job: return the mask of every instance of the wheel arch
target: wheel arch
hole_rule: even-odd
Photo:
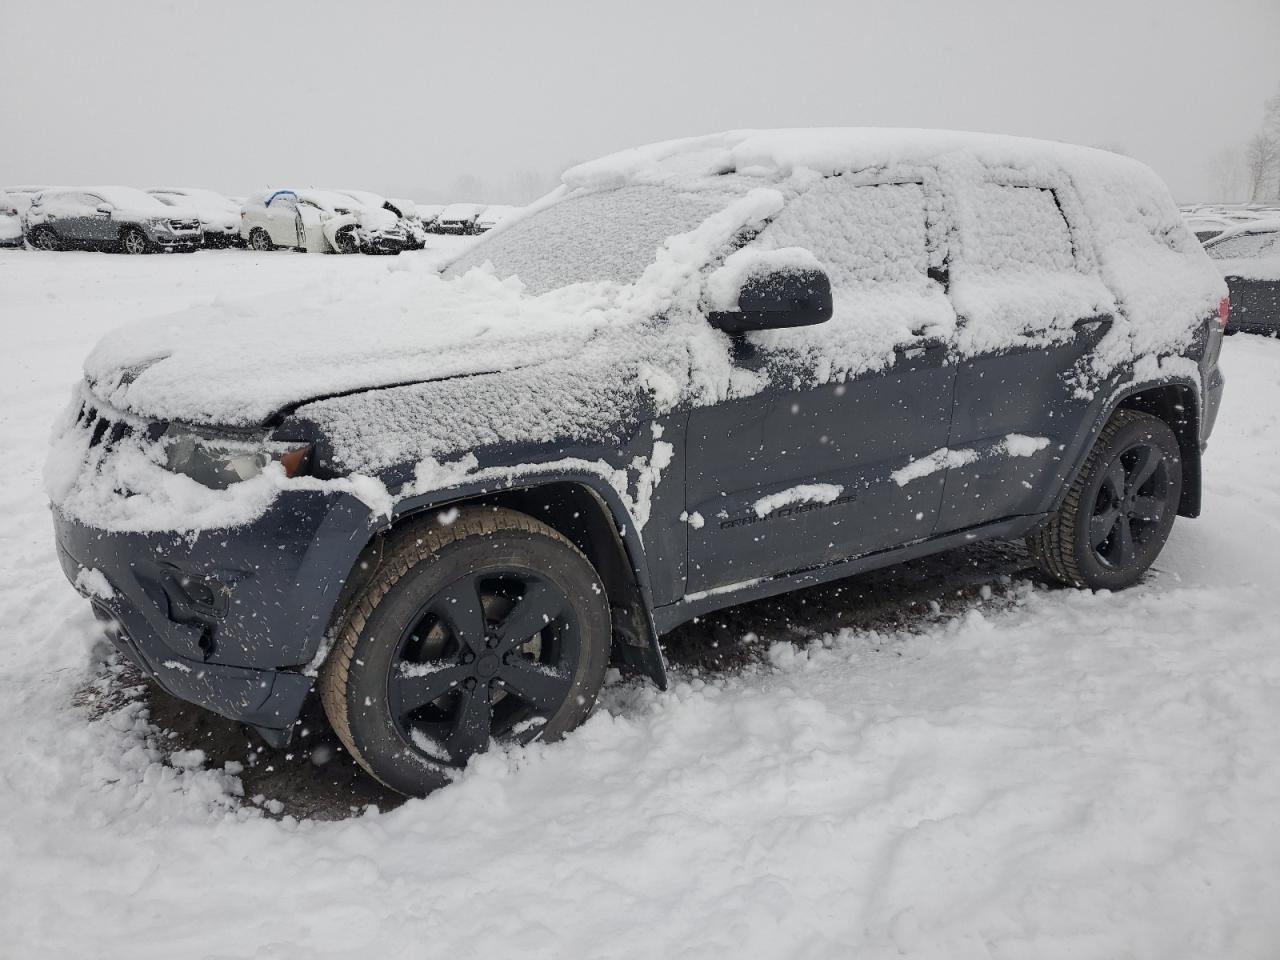
[[[1173,431],[1178,442],[1182,461],[1182,487],[1178,507],[1178,515],[1193,518],[1200,515],[1202,490],[1201,468],[1199,390],[1191,381],[1176,380],[1138,386],[1121,395],[1107,414],[1107,420],[1119,409],[1128,409],[1149,414],[1165,422]]]
[[[652,596],[643,548],[629,513],[618,494],[603,478],[582,476],[533,479],[528,483],[495,489],[468,488],[406,499],[398,504],[390,519],[374,532],[357,557],[335,608],[333,622],[340,622],[351,603],[376,573],[387,543],[394,537],[407,535],[421,525],[451,522],[450,512],[462,509],[508,508],[526,514],[552,527],[580,548],[601,576],[609,602],[612,624],[611,657],[615,664],[647,675],[661,688],[666,688],[666,673],[653,614]]]
[[[1074,453],[1070,468],[1060,475],[1062,481],[1046,516],[1050,516],[1060,509],[1068,492],[1086,463],[1089,453],[1101,432],[1118,409],[1130,409],[1156,416],[1170,426],[1178,440],[1183,470],[1183,485],[1178,507],[1178,515],[1194,518],[1199,515],[1201,503],[1201,454],[1199,440],[1199,385],[1192,380],[1184,377],[1172,377],[1154,381],[1131,382],[1118,389],[1099,410],[1087,435],[1088,439]]]

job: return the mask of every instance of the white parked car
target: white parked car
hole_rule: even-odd
[[[520,208],[515,206],[498,204],[486,207],[478,216],[474,225],[474,232],[478,234],[486,232],[517,212]]]
[[[355,200],[366,214],[367,224],[381,223],[385,226],[390,226],[391,222],[385,215],[389,214],[406,234],[408,240],[404,249],[420,249],[425,245],[426,233],[423,229],[414,204],[408,201],[396,201],[369,191],[351,190],[342,189],[333,192],[342,194]]]
[[[195,188],[157,188],[146,191],[168,206],[185,208],[196,213],[200,221],[205,246],[222,247],[243,244],[240,235],[240,206],[227,197],[210,190]]]
[[[444,209],[446,205],[435,203],[415,203],[418,216],[424,228],[428,232],[438,232],[436,228],[439,215]]]
[[[21,212],[18,206],[18,201],[8,193],[0,193],[0,247],[23,246],[23,236]]]
[[[444,207],[437,216],[434,232],[440,233],[462,235],[470,235],[474,233],[476,220],[485,205],[474,203],[453,203]]]
[[[308,252],[369,253],[399,253],[409,245],[409,237],[394,215],[385,210],[369,208],[351,196],[335,191],[309,189],[299,190],[282,189],[260,192],[249,197],[242,208],[240,235],[255,250],[269,250],[282,247]]]

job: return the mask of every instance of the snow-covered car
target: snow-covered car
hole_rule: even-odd
[[[240,205],[215,191],[197,188],[157,188],[146,191],[166,205],[194,211],[200,220],[204,245],[208,247],[240,246],[243,242],[240,236]]]
[[[495,227],[504,220],[509,218],[521,208],[509,205],[491,205],[484,208],[482,212],[478,215],[474,223],[474,232],[478,234],[487,232]]]
[[[280,189],[259,192],[248,198],[242,208],[240,228],[242,239],[255,250],[286,248],[307,252],[366,253],[398,253],[409,247],[410,237],[395,215],[383,209],[369,208],[351,196],[334,191],[311,189],[294,190]]]
[[[335,191],[356,201],[363,209],[371,212],[371,217],[380,217],[384,224],[389,225],[393,222],[384,216],[388,214],[395,218],[394,223],[403,233],[405,237],[403,249],[423,249],[426,241],[426,232],[422,227],[415,205],[408,201],[389,199],[368,191],[344,190]],[[370,219],[371,226],[374,221]]]
[[[445,204],[429,204],[419,203],[415,205],[418,216],[425,230],[429,233],[436,232],[436,223],[440,213],[444,208]]]
[[[18,201],[6,193],[0,192],[0,247],[20,247],[24,244],[22,222],[22,215]]]
[[[33,195],[23,219],[25,238],[30,245],[42,250],[83,249],[114,250],[130,254],[142,254],[154,252],[192,252],[201,245],[202,235],[199,218],[193,210],[169,206],[142,190],[120,186],[101,186],[47,189]]]
[[[1205,244],[1206,252],[1219,268],[1230,289],[1232,330],[1273,335],[1280,334],[1280,219],[1251,221],[1221,234]]]
[[[649,146],[574,167],[532,213],[468,246],[441,274],[406,270],[287,301],[277,297],[119,327],[97,344],[54,441],[45,475],[63,568],[123,651],[170,693],[256,727],[272,744],[284,744],[313,685],[350,755],[387,786],[415,795],[440,786],[487,746],[561,737],[588,716],[610,662],[665,683],[661,634],[710,611],[981,540],[1024,538],[1045,576],[1080,587],[1118,589],[1139,581],[1161,550],[1176,518],[1200,512],[1202,453],[1219,408],[1227,288],[1150,168],[1114,153],[1017,138],[906,130],[740,131]]]
[[[475,233],[475,225],[478,217],[485,205],[474,203],[452,203],[442,207],[434,222],[433,232],[444,234],[461,235],[471,235]]]

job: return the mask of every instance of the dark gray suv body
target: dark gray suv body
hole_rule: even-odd
[[[199,218],[194,212],[166,205],[145,192],[125,187],[49,188],[34,195],[24,217],[24,231],[27,242],[38,249],[53,250],[72,249],[111,250],[134,254],[153,252],[191,252],[202,244],[202,230]]]
[[[283,741],[316,680],[329,718],[351,753],[382,781],[409,794],[431,790],[488,743],[559,737],[587,716],[610,660],[665,682],[659,636],[691,616],[985,538],[1026,538],[1046,575],[1079,586],[1123,588],[1145,572],[1178,516],[1200,512],[1200,460],[1219,405],[1223,286],[1160,183],[1141,164],[1097,152],[1014,139],[888,131],[733,133],[646,148],[576,168],[558,193],[490,234],[437,279],[403,277],[405,306],[365,305],[362,337],[343,339],[361,298],[263,318],[220,318],[225,350],[199,353],[191,345],[212,315],[107,338],[86,364],[87,380],[54,447],[49,474],[60,555],[68,577],[89,597],[117,643],[166,689]],[[296,366],[283,369],[268,344],[296,345]]]

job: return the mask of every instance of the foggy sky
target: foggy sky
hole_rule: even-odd
[[[1218,149],[1243,143],[1260,125],[1262,100],[1280,88],[1280,0],[1088,0],[1053,2],[990,0],[648,2],[244,2],[233,0],[134,3],[1,0],[0,184],[111,183],[206,186],[238,195],[265,185],[358,187],[418,199],[504,200],[544,185],[567,164],[637,143],[737,127],[836,125],[934,126],[1040,136],[1121,150],[1154,166],[1182,201],[1214,192],[1206,161]],[[455,196],[479,188],[486,196]]]

